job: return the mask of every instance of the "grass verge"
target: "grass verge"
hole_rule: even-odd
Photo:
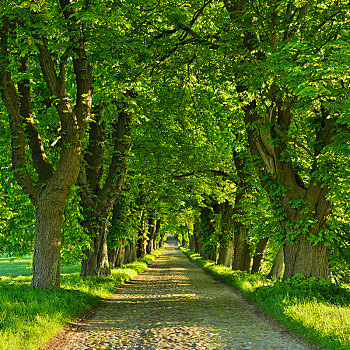
[[[77,318],[82,312],[115,292],[117,286],[128,281],[145,270],[148,265],[160,254],[163,248],[161,248],[132,263],[112,269],[112,276],[86,277],[79,277],[80,265],[64,268],[61,277],[61,290],[53,291],[33,289],[30,284],[32,276],[20,276],[16,277],[0,276],[0,349],[13,350],[37,350],[49,339],[65,327],[67,323]],[[8,275],[12,274],[7,270]]]
[[[189,258],[211,274],[234,286],[246,295],[248,299],[256,303],[264,310],[291,330],[296,332],[313,343],[320,345],[324,349],[341,350],[350,349],[350,292],[348,288],[340,287],[325,280],[318,280],[314,278],[306,279],[299,275],[283,282],[270,280],[260,274],[251,274],[239,271],[234,271],[222,265],[215,265],[214,261],[202,259],[200,255],[188,249],[179,247]]]

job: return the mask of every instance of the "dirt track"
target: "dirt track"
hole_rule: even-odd
[[[196,349],[200,350],[229,349],[259,349],[263,350],[278,349],[288,349],[292,350],[311,349],[305,342],[290,334],[260,313],[255,313],[255,307],[249,304],[229,286],[215,280],[194,264],[188,261],[187,257],[177,248],[174,240],[170,239],[166,250],[149,268],[136,279],[120,288],[96,313],[95,317],[89,320],[76,332],[67,332],[57,345],[56,349],[63,350],[127,349],[148,350],[174,349],[183,350]]]

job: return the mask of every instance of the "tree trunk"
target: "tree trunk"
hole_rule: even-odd
[[[164,246],[165,238],[165,233],[161,235],[161,240],[160,238],[159,246],[162,247]]]
[[[148,254],[152,252],[154,250],[155,240],[156,224],[156,220],[154,216],[156,214],[152,213],[151,213],[148,221],[149,227],[148,232],[148,236],[149,238],[147,246],[146,251]]]
[[[189,248],[191,251],[195,251],[195,239],[194,235],[191,235],[190,238],[189,244]]]
[[[146,249],[146,247],[147,243],[146,238],[143,233],[142,234],[138,239],[137,256],[141,258],[142,258],[147,254]]]
[[[114,267],[118,267],[124,264],[125,264],[125,259],[126,249],[123,243],[120,247],[119,245],[118,254],[114,264]]]
[[[110,275],[111,273],[108,259],[107,238],[107,227],[109,220],[109,214],[108,216],[96,222],[94,225],[92,221],[89,221],[85,227],[88,231],[89,237],[92,237],[90,246],[92,250],[84,250],[83,253],[87,256],[82,259],[81,272],[80,276],[91,276]]]
[[[234,250],[234,242],[232,241],[228,241],[225,245],[221,245],[219,249],[218,265],[219,264],[221,264],[228,267],[232,267],[233,256]]]
[[[274,101],[268,109],[263,117],[257,115],[256,100],[245,106],[245,120],[250,150],[253,156],[259,156],[264,165],[264,172],[256,168],[263,186],[267,189],[271,202],[280,206],[279,210],[283,210],[285,219],[280,221],[280,228],[286,240],[285,251],[285,271],[284,278],[290,277],[299,272],[306,277],[329,278],[330,274],[326,247],[323,241],[322,232],[331,213],[332,207],[327,198],[329,190],[326,182],[322,183],[318,180],[319,165],[317,156],[321,153],[322,149],[333,142],[335,119],[328,114],[322,104],[316,114],[314,124],[317,125],[315,136],[315,146],[314,153],[307,149],[312,159],[309,175],[309,183],[305,184],[293,163],[292,158],[288,154],[288,143],[295,141],[287,136],[294,115],[291,111],[290,101],[285,101],[276,95],[279,87],[273,83],[270,88],[270,98]],[[285,190],[282,196],[281,191],[277,194],[267,185],[274,183],[273,189],[279,187]],[[254,124],[258,126],[257,130],[253,130],[250,126]],[[312,241],[316,239],[318,243],[314,245]]]
[[[109,265],[115,267],[117,267],[123,264],[124,263],[125,249],[125,241],[124,239],[120,239],[120,243],[119,246],[113,249],[108,249],[108,257]]]
[[[284,253],[283,247],[280,247],[274,260],[271,269],[270,273],[268,274],[268,278],[272,278],[273,277],[278,278],[282,278],[283,271]]]
[[[84,218],[83,225],[87,232],[91,240],[91,245],[90,249],[83,252],[86,256],[82,261],[81,272],[81,276],[92,275],[108,275],[111,273],[108,261],[107,238],[107,232],[109,217],[115,202],[120,195],[127,166],[128,152],[131,146],[130,127],[131,122],[130,118],[126,112],[125,104],[121,103],[118,112],[118,120],[112,123],[113,148],[112,159],[109,165],[107,172],[103,171],[105,159],[104,145],[108,138],[105,129],[104,115],[105,107],[102,105],[95,107],[95,122],[91,123],[90,129],[88,146],[84,155],[84,159],[79,176],[80,195]],[[103,185],[101,185],[103,173],[107,173]],[[117,205],[114,210],[119,210]]]
[[[109,266],[114,267],[115,265],[115,263],[119,253],[120,247],[119,247],[112,249],[108,249],[108,258]]]
[[[158,238],[161,226],[161,219],[157,219],[156,221],[154,239],[154,249],[157,249],[158,248],[157,243]]]
[[[313,276],[317,278],[329,278],[330,274],[327,252],[327,249],[325,245],[321,243],[314,246],[305,242],[305,236],[300,236],[298,239],[298,243],[294,244],[290,244],[286,243],[284,249],[285,271],[282,279],[286,279],[293,276],[298,273],[302,274],[306,278]]]
[[[137,260],[137,246],[136,237],[134,237],[128,242],[130,243],[126,246],[125,261],[126,264],[134,262]]]
[[[234,209],[231,204],[227,200],[221,204],[219,209],[221,213],[221,231],[219,235],[219,255],[217,263],[225,266],[232,267],[232,263],[234,250],[233,232],[233,224],[234,222],[233,217]]]
[[[32,286],[36,288],[42,288],[46,289],[55,288],[59,288],[60,284],[60,258],[61,236],[61,229],[67,194],[61,194],[61,199],[59,198],[60,194],[55,192],[53,196],[48,195],[46,190],[41,196],[37,204],[36,212],[35,235],[35,244],[33,262],[33,273]]]
[[[248,230],[241,228],[236,232],[234,240],[234,257],[232,267],[233,270],[237,270],[249,272],[250,271],[251,261],[251,250],[250,245],[246,242],[245,238],[247,237],[248,231]]]
[[[257,245],[254,256],[253,261],[253,263],[251,271],[253,273],[258,273],[261,269],[265,251],[267,245],[269,240],[268,238],[262,238],[264,239],[260,239]]]
[[[71,17],[66,22],[66,30],[65,39],[71,40],[72,60],[75,78],[76,91],[71,91],[75,97],[75,105],[71,106],[72,99],[68,97],[65,69],[68,63],[60,62],[58,68],[56,56],[50,53],[50,36],[45,36],[44,30],[42,40],[35,40],[36,53],[32,55],[24,53],[19,55],[8,48],[13,45],[12,40],[23,40],[16,37],[16,30],[10,35],[10,28],[14,27],[24,19],[4,17],[1,24],[0,54],[1,58],[0,71],[0,88],[3,101],[9,115],[11,131],[12,165],[17,182],[30,197],[36,209],[35,244],[33,263],[33,274],[32,287],[49,289],[60,287],[60,263],[61,229],[65,205],[71,188],[76,182],[80,167],[82,142],[90,115],[92,96],[92,70],[88,62],[81,31],[77,27],[73,17],[61,2],[57,9],[60,16]],[[29,79],[29,67],[35,65],[40,67],[49,95],[45,91],[45,96],[38,96],[44,101],[47,96],[52,96],[60,122],[61,149],[55,167],[50,162],[45,151],[45,144],[36,125],[36,119],[42,117],[32,112],[31,85]],[[28,21],[29,28],[24,29],[23,37],[30,38],[34,31]],[[13,81],[11,71],[16,71],[15,76],[22,76],[19,80]],[[32,153],[28,156],[28,150]]]

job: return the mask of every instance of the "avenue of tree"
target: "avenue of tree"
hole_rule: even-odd
[[[350,133],[350,8],[345,1],[296,1],[186,0],[180,3],[171,1],[61,0],[0,1],[0,109],[2,125],[0,140],[1,153],[0,198],[1,217],[0,248],[10,255],[19,256],[33,253],[33,288],[59,288],[61,259],[66,264],[82,260],[81,275],[109,275],[111,267],[135,260],[162,245],[167,234],[175,232],[183,243],[202,255],[234,269],[286,279],[295,275],[348,281],[350,254]]]

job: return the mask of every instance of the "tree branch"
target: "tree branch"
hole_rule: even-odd
[[[216,175],[219,175],[225,177],[230,177],[230,174],[220,170],[215,170],[210,169],[206,170],[197,170],[189,173],[185,173],[180,175],[176,175],[171,172],[166,170],[172,177],[174,179],[179,179],[196,175],[198,173],[205,173],[210,172]]]
[[[41,182],[45,182],[49,178],[51,177],[54,172],[54,170],[47,158],[41,138],[36,127],[35,122],[33,116],[31,112],[31,97],[30,84],[29,80],[26,76],[29,72],[29,68],[28,55],[26,55],[20,59],[21,62],[20,73],[25,76],[18,84],[19,97],[20,107],[20,113],[23,120],[26,126],[26,130],[29,137],[29,146],[31,150],[32,158],[34,167],[38,175]]]
[[[294,138],[290,137],[286,135],[281,131],[277,125],[275,125],[274,128],[275,132],[280,136],[286,140],[295,144],[306,151],[312,158],[315,158],[314,154],[305,146],[297,140]]]
[[[2,97],[10,118],[10,123],[12,135],[11,139],[12,153],[12,167],[14,171],[14,175],[17,181],[30,196],[35,203],[37,193],[33,181],[29,174],[26,164],[25,139],[25,134],[23,126],[23,121],[20,114],[19,98],[14,84],[12,80],[10,71],[8,69],[8,43],[9,23],[7,18],[3,18],[3,26],[0,30],[1,40],[0,57],[1,55],[0,66],[0,82]]]

